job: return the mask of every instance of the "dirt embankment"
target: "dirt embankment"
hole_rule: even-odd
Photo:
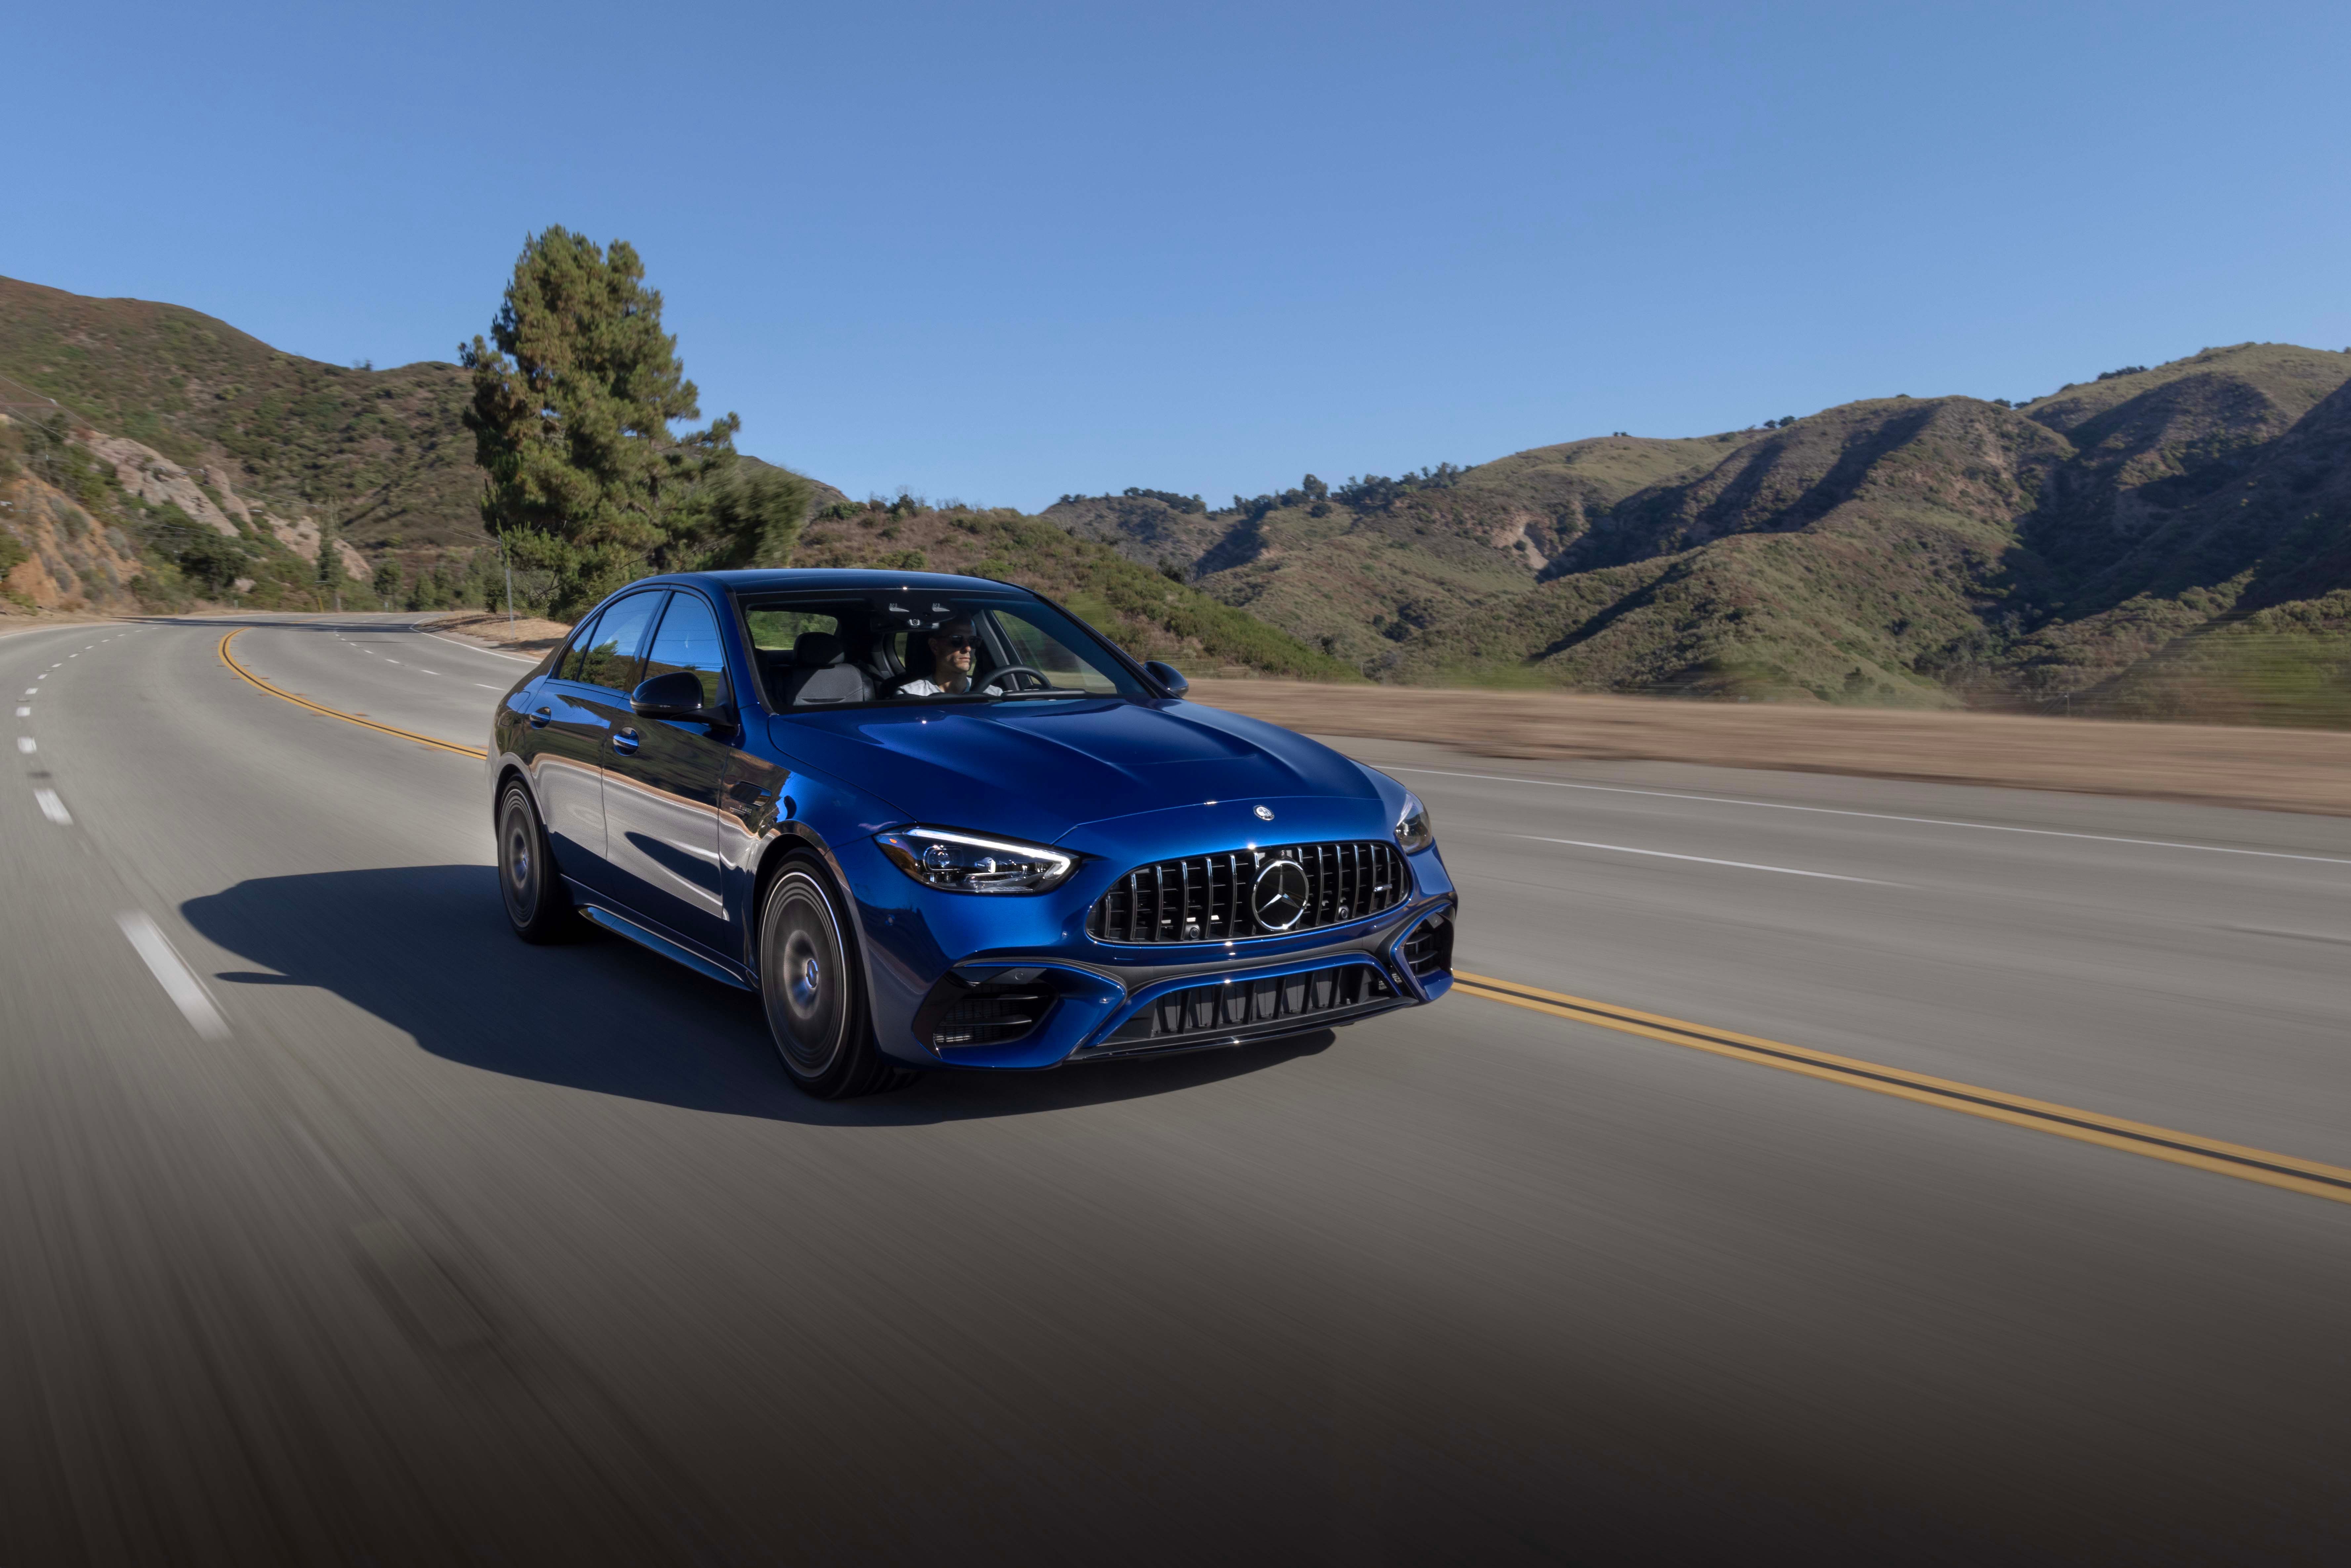
[[[1885,777],[1945,782],[2154,797],[2262,809],[2351,816],[2351,734],[2327,731],[2063,719],[1983,714],[1642,699],[1600,695],[1386,687],[1341,687],[1290,682],[1204,679],[1192,683],[1193,698],[1301,730],[1327,735],[1425,741],[1489,757],[1641,759]]]
[[[570,624],[522,615],[510,622],[505,614],[466,612],[418,622],[422,630],[460,635],[520,653],[541,653],[557,645],[570,631]]]

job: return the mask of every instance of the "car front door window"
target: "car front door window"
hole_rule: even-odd
[[[627,691],[635,685],[638,655],[664,594],[647,591],[628,597],[603,611],[583,649],[580,670],[568,678],[610,690]]]
[[[722,706],[726,691],[724,656],[720,647],[716,620],[707,602],[693,592],[675,592],[648,653],[642,679],[648,680],[671,673],[690,672],[697,676],[702,684],[705,708]]]

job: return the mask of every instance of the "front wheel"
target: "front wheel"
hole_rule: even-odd
[[[546,944],[568,939],[579,935],[579,922],[569,895],[555,867],[544,827],[525,787],[513,781],[501,795],[496,827],[500,880],[505,906],[514,931],[526,942]]]
[[[873,1040],[856,961],[854,937],[842,918],[823,867],[812,855],[797,852],[787,860],[762,899],[759,930],[759,989],[769,1029],[783,1065],[798,1087],[818,1099],[847,1098],[893,1086],[907,1076],[883,1060]]]

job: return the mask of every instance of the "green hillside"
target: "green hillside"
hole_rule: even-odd
[[[1397,669],[1399,644],[1421,629],[1477,608],[1503,604],[1531,590],[1550,558],[1616,499],[1719,453],[1728,437],[1674,440],[1604,437],[1536,449],[1471,468],[1395,480],[1374,476],[1332,486],[1310,478],[1301,487],[1214,511],[1185,512],[1159,492],[1063,499],[1042,515],[1064,528],[1113,544],[1132,559],[1179,570],[1207,594],[1253,614],[1364,672],[1386,676]]]
[[[285,353],[217,319],[182,307],[130,299],[99,299],[0,277],[0,374],[59,402],[100,431],[137,440],[191,470],[218,465],[241,494],[285,517],[333,510],[342,537],[373,560],[393,554],[415,568],[488,543],[476,507],[483,485],[472,437],[459,419],[471,393],[465,372],[454,364],[426,361],[392,370],[350,369]],[[816,505],[837,502],[841,492],[815,483]]]
[[[2275,344],[2244,344],[2112,373],[2019,407],[1960,397],[1868,399],[1761,429],[1677,442],[1611,437],[1537,449],[1418,483],[1302,490],[1176,521],[1144,542],[1144,504],[1106,497],[1067,501],[1046,515],[1100,538],[1128,535],[1138,556],[1172,548],[1196,584],[1382,679],[1907,705],[2042,706],[2140,716],[2224,712],[2264,722],[2335,722],[2314,694],[2351,668],[2342,607],[2351,578],[2351,356]]]
[[[426,362],[389,371],[354,370],[285,354],[217,319],[181,307],[137,300],[93,298],[0,277],[0,373],[61,402],[102,432],[131,436],[190,469],[217,462],[230,468],[239,490],[288,517],[334,504],[344,515],[344,537],[372,555],[394,543],[438,550],[482,544],[472,440],[458,422],[468,387],[455,365]]]

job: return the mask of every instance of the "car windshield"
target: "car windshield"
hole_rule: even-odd
[[[1009,595],[901,591],[889,593],[746,596],[739,606],[771,705],[778,710],[869,704],[931,704],[1029,701],[1152,695],[1087,627],[1040,601]]]

